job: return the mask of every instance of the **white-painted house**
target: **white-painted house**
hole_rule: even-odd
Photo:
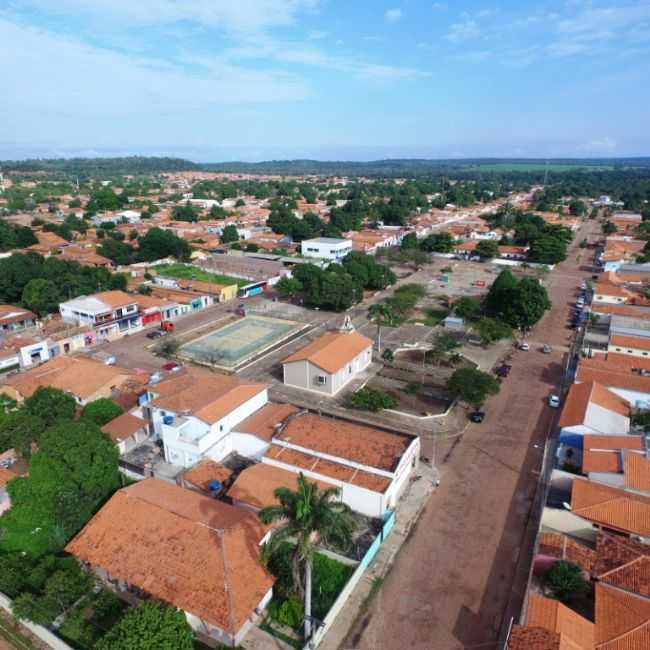
[[[328,260],[334,262],[340,262],[346,255],[352,251],[353,245],[351,240],[325,237],[313,238],[315,239],[303,240],[301,243],[301,252],[304,257],[322,259]]]
[[[352,330],[343,330],[328,332],[305,347],[283,360],[283,375],[285,384],[329,396],[333,396],[370,365],[372,358],[372,340]]]

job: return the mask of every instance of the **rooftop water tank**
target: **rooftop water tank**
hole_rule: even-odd
[[[170,415],[167,415],[163,417],[163,423],[166,425],[172,425],[174,417]]]
[[[222,485],[220,481],[216,480],[210,480],[208,483],[208,489],[212,492],[217,492],[221,489]]]

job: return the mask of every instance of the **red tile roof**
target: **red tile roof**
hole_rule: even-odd
[[[583,383],[575,384],[571,386],[563,408],[559,423],[560,428],[583,424],[586,418],[588,407],[592,403],[626,417],[630,417],[630,407],[628,402],[595,381],[588,381]]]
[[[251,513],[189,490],[155,479],[146,480],[117,491],[65,549],[85,563],[103,568],[111,575],[138,587],[152,596],[169,603],[231,633],[237,632],[251,615],[275,580],[259,562],[260,542],[266,532],[257,517]]]
[[[641,436],[635,435],[584,435],[583,440],[583,454],[582,469],[583,473],[596,472],[612,472],[617,473],[623,471],[621,449],[643,450],[643,440]]]
[[[584,544],[579,542],[568,536],[560,533],[554,533],[544,532],[539,534],[538,541],[538,553],[574,563],[581,567],[585,571],[591,573],[596,561],[596,553],[594,549]]]
[[[528,601],[527,626],[534,628],[539,627],[559,634],[579,647],[585,650],[592,650],[594,643],[594,627],[593,623],[579,615],[575,612],[558,601],[536,595],[531,594]]]
[[[650,600],[601,583],[596,583],[596,610],[595,614],[596,650],[648,650],[650,646]]]
[[[645,350],[650,350],[650,339],[641,337],[625,336],[612,336],[609,341],[609,345],[617,347],[634,349]]]

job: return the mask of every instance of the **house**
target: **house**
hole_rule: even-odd
[[[274,492],[279,488],[285,488],[296,491],[298,474],[293,471],[287,470],[277,466],[266,463],[257,463],[243,470],[239,475],[227,493],[232,500],[233,505],[248,508],[256,512],[265,507],[279,504]],[[334,484],[320,480],[314,480],[320,491],[336,487]]]
[[[334,395],[369,366],[372,360],[372,340],[352,330],[343,329],[336,331],[328,332],[288,357],[283,362],[284,384],[330,396]]]
[[[34,233],[38,241],[38,243],[32,245],[27,248],[28,251],[32,251],[46,255],[58,253],[71,244],[67,240],[52,232],[44,231],[35,231]]]
[[[352,241],[346,239],[342,239],[326,237],[319,237],[319,238],[304,240],[301,243],[301,252],[304,257],[311,258],[324,259],[333,262],[340,262],[346,255],[352,251]]]
[[[226,285],[210,282],[182,279],[177,279],[176,284],[179,289],[214,297],[214,302],[222,303],[237,297],[238,288],[238,284],[232,284]]]
[[[171,464],[189,468],[205,457],[219,462],[233,450],[230,433],[236,426],[265,405],[268,401],[267,387],[262,384],[242,381],[234,377],[220,375],[192,367],[173,374],[159,382],[149,386],[146,394],[142,400],[144,417],[147,421],[151,431],[162,438],[165,458]]]
[[[142,321],[142,326],[145,327],[154,323],[160,323],[174,320],[183,313],[183,309],[179,303],[164,297],[138,294],[136,298]]]
[[[257,619],[256,611],[264,608],[271,598],[274,578],[260,562],[261,545],[268,533],[253,513],[169,483],[150,478],[116,492],[75,538],[66,546],[66,551],[76,557],[100,578],[119,592],[125,592],[137,598],[143,595],[158,599],[182,610],[197,635],[232,647],[238,645]]]
[[[228,482],[232,475],[232,470],[220,463],[207,459],[198,463],[188,470],[178,476],[176,480],[179,485],[190,489],[194,488],[210,494],[212,494],[211,486],[217,481],[222,486]]]
[[[624,399],[595,381],[589,381],[583,383],[573,384],[570,388],[564,404],[559,423],[561,430],[561,437],[572,434],[583,434],[624,435],[629,432],[631,411],[629,403]]]
[[[648,357],[650,354],[650,338],[642,337],[615,335],[611,335],[609,341],[607,351],[617,353],[626,354],[638,357]]]
[[[582,472],[587,475],[590,479],[597,480],[600,475],[623,472],[625,452],[631,450],[641,453],[645,448],[644,438],[639,435],[585,435],[583,439]]]
[[[20,402],[29,397],[41,386],[57,388],[73,396],[78,404],[82,406],[90,402],[103,397],[109,398],[117,391],[129,389],[136,386],[141,388],[148,378],[121,367],[106,364],[84,356],[58,356],[38,366],[12,376],[0,379],[0,394],[4,393]]]
[[[509,650],[524,650],[557,648],[557,650],[594,650],[594,643],[595,635],[594,624],[557,600],[550,599],[534,594],[529,594],[526,624],[513,626],[512,634],[507,646]]]
[[[148,437],[147,424],[144,420],[130,413],[126,412],[111,420],[100,429],[109,436],[118,449],[121,456],[141,443]]]
[[[83,296],[64,302],[59,305],[60,314],[64,320],[81,325],[90,325],[95,328],[99,339],[114,339],[142,329],[142,320],[138,305],[137,297],[118,290],[99,292],[91,296]]]
[[[300,412],[289,417],[278,426],[268,449],[262,458],[262,462],[297,474],[302,472],[306,477],[334,485],[341,490],[341,500],[354,510],[370,517],[382,517],[386,511],[394,508],[418,461],[420,446],[419,438],[385,431],[375,428],[306,412]],[[260,502],[263,495],[257,495]]]
[[[21,331],[35,326],[37,317],[33,312],[24,308],[10,305],[0,304],[0,333],[4,334]]]

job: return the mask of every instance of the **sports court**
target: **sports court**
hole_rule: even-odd
[[[198,363],[221,367],[231,370],[235,369],[254,357],[258,356],[299,331],[305,325],[292,321],[268,317],[250,315],[198,338],[182,346],[180,352],[182,356]]]

